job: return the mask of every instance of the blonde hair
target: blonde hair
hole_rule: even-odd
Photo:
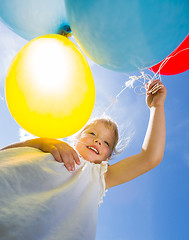
[[[113,130],[114,136],[114,140],[112,149],[111,156],[116,154],[118,153],[116,149],[117,143],[118,145],[119,136],[118,131],[118,127],[115,121],[114,121],[109,117],[102,117],[100,118],[94,118],[89,121],[88,122],[74,137],[74,142],[75,144],[77,140],[80,136],[82,132],[86,130],[86,129],[92,125],[94,125],[98,123],[99,121],[103,123],[104,124],[106,128]]]

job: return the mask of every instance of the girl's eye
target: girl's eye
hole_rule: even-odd
[[[104,141],[107,146],[109,146],[109,143],[106,141]]]
[[[95,133],[94,132],[90,132],[91,135],[95,136]]]

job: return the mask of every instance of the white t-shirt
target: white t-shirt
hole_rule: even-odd
[[[76,169],[74,172],[70,172],[65,168],[64,164],[56,162],[50,153],[45,153],[33,148],[23,147],[0,151],[0,239],[5,240],[91,240],[95,239],[97,222],[98,208],[105,193],[105,187],[104,174],[107,170],[107,161],[100,164],[91,163],[80,157],[81,165],[75,165]]]

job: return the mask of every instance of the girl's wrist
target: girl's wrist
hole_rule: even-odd
[[[36,148],[41,149],[41,144],[42,146],[41,139],[39,138],[35,138],[37,139],[25,140],[27,141],[23,142],[23,146],[28,147],[32,147]]]
[[[153,108],[160,108],[164,107],[164,102],[160,102],[157,104],[153,104],[149,107],[150,109]]]
[[[164,110],[164,104],[160,105],[154,106],[149,107],[150,111],[153,111],[151,112],[159,110]]]

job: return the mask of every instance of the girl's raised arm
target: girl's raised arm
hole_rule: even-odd
[[[147,104],[150,109],[150,117],[148,126],[145,138],[143,143],[141,152],[137,154],[124,159],[115,164],[109,166],[107,171],[105,174],[106,189],[129,181],[145,173],[150,170],[156,166],[162,161],[164,153],[166,133],[165,119],[164,108],[164,103],[166,96],[166,89],[160,80],[155,80],[147,85],[146,96],[146,100]]]

